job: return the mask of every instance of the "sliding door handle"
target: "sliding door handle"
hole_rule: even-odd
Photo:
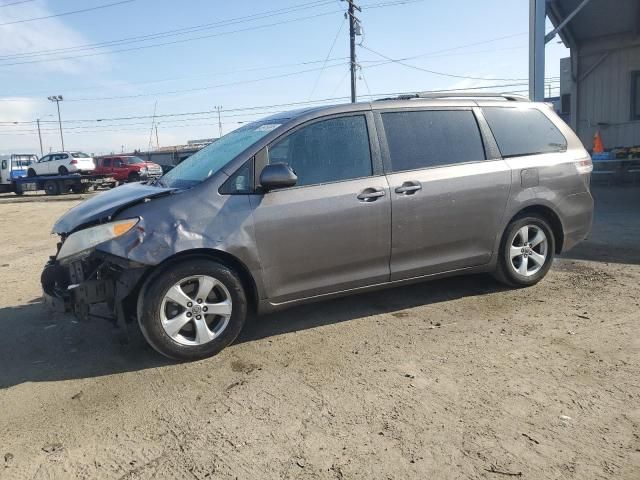
[[[367,188],[361,191],[357,196],[358,200],[365,202],[370,202],[374,201],[378,198],[385,196],[385,192],[383,188],[375,187],[370,187],[372,188]]]
[[[407,181],[402,184],[402,186],[396,188],[395,191],[397,194],[411,195],[418,191],[422,189],[420,182],[416,181]]]

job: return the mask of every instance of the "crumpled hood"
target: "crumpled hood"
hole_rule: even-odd
[[[177,189],[148,185],[140,183],[129,183],[94,196],[71,209],[56,221],[51,232],[58,234],[70,233],[82,225],[107,220],[118,211],[126,207],[147,199],[167,194]]]

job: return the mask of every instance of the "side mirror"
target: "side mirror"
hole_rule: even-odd
[[[274,189],[294,186],[297,182],[297,176],[287,164],[283,163],[267,164],[263,169],[260,176],[260,184],[265,191],[269,191]]]

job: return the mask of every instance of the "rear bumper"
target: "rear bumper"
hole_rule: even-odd
[[[587,237],[591,230],[593,221],[594,203],[593,198],[589,192],[584,192],[568,196],[559,206],[562,219],[564,234],[564,241],[562,247],[562,252],[566,252]]]

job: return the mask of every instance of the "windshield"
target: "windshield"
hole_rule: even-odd
[[[233,131],[192,155],[162,177],[161,182],[168,187],[179,188],[189,188],[205,180],[216,173],[243,151],[279,126],[281,125],[272,121],[255,122]]]
[[[27,167],[33,163],[37,162],[37,157],[34,155],[13,155],[11,159],[12,159],[12,167],[15,168]]]
[[[132,157],[126,157],[126,162],[129,164],[137,164],[144,163],[144,160],[138,157],[134,156]]]
[[[80,152],[71,152],[71,155],[75,158],[91,158],[90,156],[84,153]]]

